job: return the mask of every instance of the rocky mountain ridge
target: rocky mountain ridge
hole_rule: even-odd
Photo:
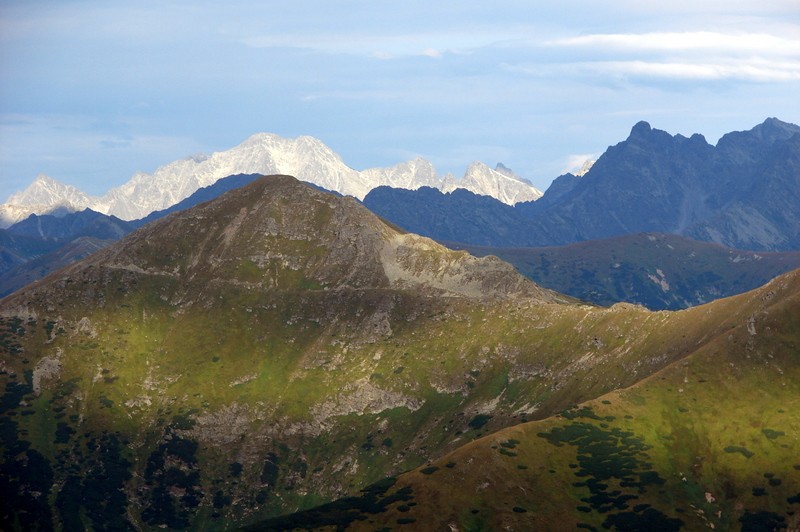
[[[567,174],[556,179],[540,200],[509,205],[463,193],[456,195],[429,189],[410,191],[378,187],[363,199],[369,208],[404,228],[437,239],[476,245],[511,246],[552,246],[644,232],[672,233],[733,248],[761,251],[800,250],[800,127],[771,118],[748,131],[725,134],[714,147],[697,133],[689,138],[654,129],[646,122],[637,123],[626,140],[608,148],[583,176]]]
[[[538,199],[542,194],[528,182],[511,174],[499,173],[480,163],[473,163],[460,181],[449,174],[440,177],[431,163],[420,158],[388,168],[379,168],[357,171],[347,166],[337,154],[316,138],[305,136],[292,139],[261,132],[252,136],[234,148],[209,155],[199,155],[172,162],[157,169],[153,174],[137,173],[127,182],[98,197],[88,195],[71,186],[61,184],[47,176],[39,176],[28,188],[9,197],[7,203],[0,207],[0,227],[6,227],[32,214],[79,211],[87,208],[127,220],[143,218],[154,211],[166,209],[187,197],[200,188],[209,186],[221,178],[236,174],[288,174],[330,190],[361,199],[374,187],[387,184],[405,188],[429,186],[450,190],[461,187],[511,203]]]

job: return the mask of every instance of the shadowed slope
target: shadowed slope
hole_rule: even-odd
[[[453,244],[453,249],[465,249],[478,256],[495,255],[512,264],[523,274],[543,286],[598,305],[610,305],[620,300],[643,305],[653,310],[677,310],[752,290],[764,284],[776,276],[800,267],[800,252],[755,252],[731,249],[717,244],[696,241],[676,235],[647,233],[577,243],[565,246],[538,248],[490,248]]]

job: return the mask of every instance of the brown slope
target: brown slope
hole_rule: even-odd
[[[72,276],[87,277],[92,270],[125,270],[136,274],[169,277],[185,285],[215,282],[250,282],[262,289],[312,287],[323,289],[371,289],[394,288],[426,289],[436,293],[477,297],[533,297],[543,302],[567,301],[562,297],[538,287],[495,258],[477,259],[464,252],[453,252],[425,238],[404,233],[382,221],[351,198],[344,198],[321,192],[288,176],[268,176],[226,194],[217,200],[154,222],[87,260],[65,269],[7,302],[21,301]]]

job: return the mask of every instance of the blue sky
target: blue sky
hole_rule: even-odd
[[[388,166],[420,155],[432,161],[439,171],[461,175],[471,161],[502,162],[544,190],[554,177],[578,161],[626,138],[633,124],[642,119],[671,133],[703,133],[712,144],[726,131],[749,129],[770,116],[800,124],[800,4],[795,0],[676,0],[656,3],[629,0],[536,2],[520,1],[399,2],[296,0],[292,2],[210,1],[3,1],[0,5],[0,202],[43,173],[97,195],[128,180],[135,171],[151,172],[161,165],[192,154],[230,149],[255,132],[315,136],[330,146],[354,169]]]

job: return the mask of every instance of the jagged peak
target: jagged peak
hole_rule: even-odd
[[[513,171],[513,170],[504,165],[502,162],[498,162],[496,165],[494,170],[502,174],[510,176],[516,176],[516,175]]]
[[[23,190],[13,194],[7,199],[7,204],[16,205],[23,205],[48,206],[70,204],[76,204],[82,208],[89,199],[87,195],[72,185],[65,184],[41,172],[30,185]]]
[[[649,123],[645,121],[640,121],[634,125],[626,142],[641,143],[659,143],[675,141],[689,140],[679,134],[673,135],[666,131],[651,127]]]
[[[315,137],[307,135],[303,135],[295,137],[284,137],[275,133],[265,132],[260,132],[252,135],[239,144],[239,146],[261,145],[269,144],[278,145],[310,145],[316,147],[323,147],[329,150],[331,149],[319,139]]]
[[[284,140],[284,138],[274,133],[266,132],[258,132],[247,137],[240,145],[254,144],[258,143],[269,142],[277,140]]]
[[[483,172],[487,171],[494,172],[494,170],[486,164],[480,161],[475,160],[470,163],[467,167],[466,174],[477,171],[483,171]]]
[[[750,132],[763,139],[785,139],[790,137],[797,133],[800,133],[800,127],[791,123],[784,122],[774,117],[770,117],[760,124],[751,129]]]
[[[739,151],[748,147],[753,148],[755,144],[760,145],[762,149],[779,141],[784,141],[789,139],[800,132],[800,126],[790,123],[784,122],[774,117],[770,117],[760,124],[746,131],[736,131],[728,133],[722,136],[717,144],[717,148],[729,150],[731,149]]]
[[[39,173],[34,180],[33,184],[39,183],[56,184],[62,184],[52,177],[48,175],[43,173]]]
[[[31,184],[21,192],[26,192],[34,190],[38,188],[45,188],[50,189],[57,188],[61,189],[76,188],[66,184],[44,173],[39,173]]]

